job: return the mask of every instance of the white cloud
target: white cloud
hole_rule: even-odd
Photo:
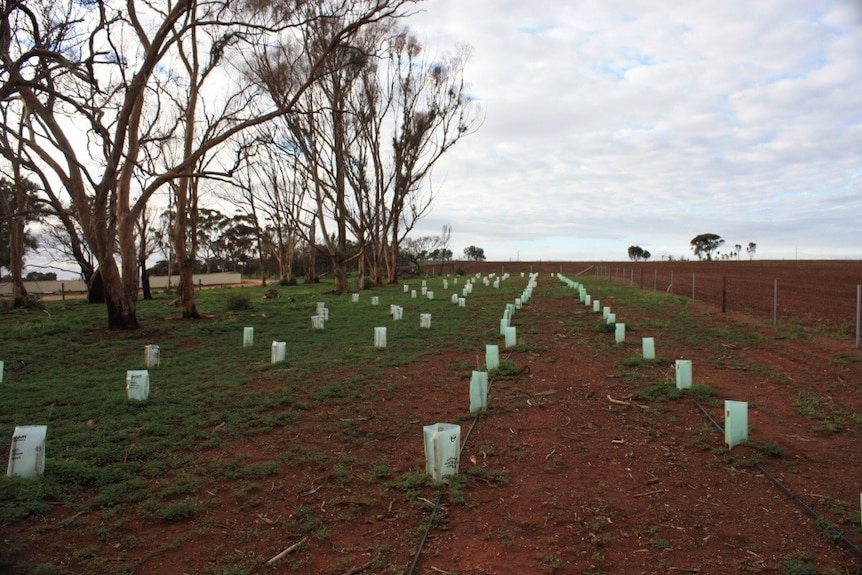
[[[804,1],[695,3],[661,2],[588,2],[472,0],[427,0],[408,22],[433,53],[443,53],[460,43],[470,43],[474,50],[467,72],[472,92],[486,109],[484,126],[452,149],[433,175],[440,192],[431,215],[420,225],[419,234],[438,234],[443,222],[452,225],[456,253],[470,244],[482,247],[489,259],[625,259],[628,245],[639,244],[656,255],[686,255],[691,237],[704,232],[720,233],[730,245],[757,242],[759,257],[792,257],[798,248],[800,256],[862,258],[862,181],[862,110],[858,105],[862,82],[862,18],[855,2],[835,0],[816,4]]]

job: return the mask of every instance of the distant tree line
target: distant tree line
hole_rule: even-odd
[[[725,244],[725,240],[715,233],[706,233],[695,236],[690,243],[695,256],[700,260],[712,261],[717,259],[726,260],[739,259],[743,248],[742,244],[734,244],[733,249],[723,253],[718,249]],[[651,257],[651,253],[637,245],[633,245],[628,247],[628,258],[633,261],[648,261]],[[753,260],[757,247],[756,242],[749,242],[745,248],[749,260]],[[667,256],[668,261],[674,261],[674,256]]]
[[[716,259],[729,260],[734,259],[738,260],[742,250],[742,244],[734,244],[733,249],[725,253],[721,253],[718,248],[725,244],[725,240],[718,235],[713,233],[706,233],[695,236],[690,243],[695,256],[700,260],[712,261]],[[749,242],[746,248],[750,261],[752,260],[758,245],[754,242]]]

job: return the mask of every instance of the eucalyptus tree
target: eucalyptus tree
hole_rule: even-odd
[[[187,202],[197,180],[214,176],[202,169],[208,159],[240,133],[290,112],[305,90],[327,73],[331,54],[340,53],[364,26],[397,15],[408,0],[188,0],[116,3],[108,0],[3,0],[0,27],[0,104],[15,104],[14,112],[26,119],[28,130],[15,130],[19,122],[3,123],[0,154],[10,161],[17,156],[24,171],[37,174],[38,179],[56,181],[65,192],[85,240],[98,263],[104,287],[109,329],[137,329],[137,255],[134,226],[153,194],[171,182]],[[278,98],[266,89],[259,72],[274,46],[292,53]],[[181,243],[180,232],[175,230],[174,242]],[[189,257],[182,257],[181,270]]]
[[[23,274],[25,250],[37,248],[36,238],[27,229],[28,223],[39,220],[36,196],[37,184],[26,179],[18,180],[10,179],[0,176],[0,270],[4,267],[9,268],[12,291],[12,299],[13,307],[26,307],[29,301]]]
[[[267,254],[277,262],[280,281],[287,284],[295,283],[293,264],[301,239],[314,241],[309,220],[315,216],[308,208],[307,180],[303,176],[303,170],[296,155],[285,149],[291,145],[281,137],[275,124],[261,127],[253,146],[254,152],[245,154],[246,186],[239,196],[245,200],[246,208],[264,228],[265,233],[261,233],[261,261]]]
[[[475,131],[479,122],[480,107],[468,92],[464,74],[471,50],[465,46],[457,47],[452,54],[439,58],[425,57],[422,46],[409,29],[401,27],[386,36],[382,60],[376,60],[363,71],[359,88],[351,101],[358,131],[348,165],[354,168],[352,182],[359,193],[361,221],[371,245],[366,251],[371,255],[371,277],[379,284],[384,266],[388,283],[397,282],[399,245],[430,208],[435,195],[428,180],[434,166],[461,138]]]

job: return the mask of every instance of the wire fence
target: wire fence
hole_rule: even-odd
[[[782,266],[752,266],[746,270],[745,263],[731,267],[716,265],[712,270],[707,262],[686,262],[676,266],[668,262],[660,265],[637,264],[630,266],[596,265],[592,270],[595,275],[643,289],[653,290],[684,297],[718,307],[723,312],[737,312],[770,319],[775,328],[782,324],[794,324],[816,328],[844,339],[855,339],[856,348],[860,348],[860,316],[862,312],[862,273],[853,280],[858,266],[843,267],[839,265],[818,267]]]

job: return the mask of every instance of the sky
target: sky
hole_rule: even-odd
[[[406,22],[425,46],[427,55],[444,55],[462,43],[473,47],[466,73],[470,93],[482,107],[483,121],[478,131],[456,144],[436,166],[430,182],[437,193],[432,210],[410,236],[440,235],[443,225],[451,225],[455,258],[468,246],[481,247],[489,261],[626,260],[629,245],[649,250],[653,259],[693,257],[690,240],[701,233],[716,233],[727,242],[719,251],[727,252],[735,245],[757,244],[755,259],[862,259],[862,0],[680,2],[675,0],[425,0]]]

